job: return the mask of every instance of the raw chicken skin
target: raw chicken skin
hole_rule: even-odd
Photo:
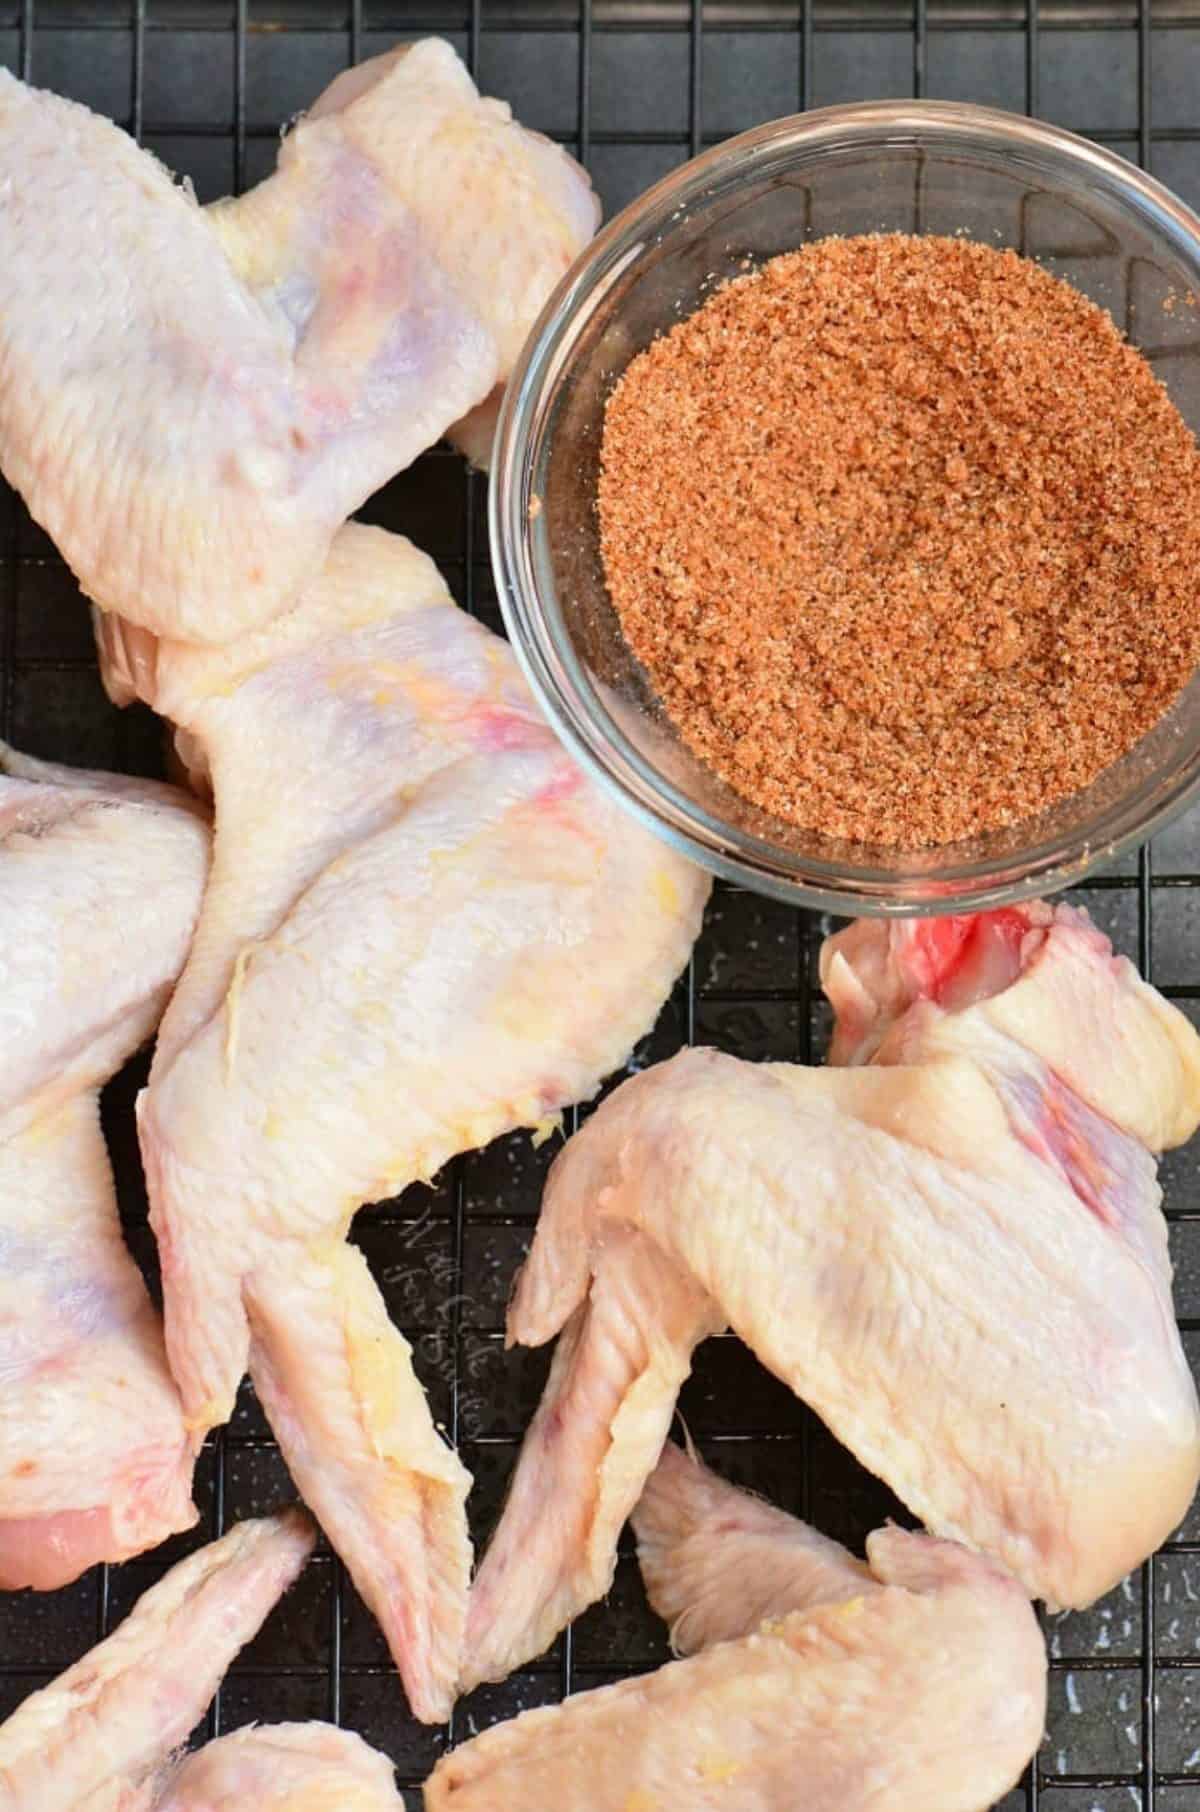
[[[208,644],[226,641],[287,609],[323,562],[336,529],[365,498],[495,392],[542,303],[596,226],[596,205],[583,172],[553,144],[515,125],[505,104],[481,98],[449,44],[431,39],[377,58],[339,77],[284,140],[277,173],[247,197],[206,211],[112,123],[0,72],[0,296],[0,464],[98,605],[159,633]]]
[[[304,1566],[314,1542],[308,1517],[294,1511],[267,1520],[242,1522],[220,1540],[184,1559],[142,1597],[121,1625],[51,1685],[29,1697],[0,1728],[0,1812],[150,1812],[163,1771],[204,1712],[227,1668]]]
[[[153,1220],[162,1255],[169,1356],[195,1436],[228,1418],[247,1362],[294,1476],[382,1624],[419,1717],[446,1717],[459,1661],[471,1558],[463,1505],[470,1478],[435,1431],[404,1340],[393,1327],[361,1256],[344,1242],[355,1209],[433,1175],[450,1157],[521,1125],[549,1128],[564,1104],[589,1096],[653,1021],[695,938],[709,883],[587,784],[543,722],[505,644],[455,607],[432,563],[403,540],[354,524],[340,533],[325,571],[294,613],[222,652],[162,643],[129,664],[148,700],[183,729],[192,758],[211,773],[218,823],[213,872],[191,958],[164,1023],[140,1123]]]
[[[154,1812],[405,1812],[389,1761],[352,1732],[316,1722],[243,1729],[213,1742],[185,1760],[177,1775],[150,1803]]]
[[[351,1732],[318,1723],[243,1728],[187,1756],[179,1753],[227,1669],[304,1566],[315,1541],[311,1523],[294,1510],[266,1520],[242,1522],[221,1539],[181,1562],[142,1598],[118,1629],[49,1687],[31,1696],[0,1729],[0,1812],[404,1812],[390,1762]]]
[[[1090,1065],[1071,1037],[1081,1024],[1117,1026],[1096,1079],[1144,1135],[1186,1137],[1200,1113],[1200,1042],[1181,1014],[1130,981],[1084,916],[1061,908],[1042,925],[1004,992],[954,1009],[921,997],[894,1022],[870,1067],[822,1070],[749,1063],[695,1049],[626,1082],[570,1141],[552,1169],[534,1243],[509,1309],[509,1340],[536,1346],[551,1338],[598,1295],[619,1296],[630,1229],[712,1299],[712,1319],[723,1319],[933,1531],[989,1554],[1052,1605],[1087,1606],[1157,1546],[1188,1511],[1200,1472],[1200,1411],[1172,1313],[1166,1234],[1151,1152],[1092,1108],[1037,1052],[1055,1053],[1082,1086]],[[630,1376],[615,1342],[596,1347],[589,1376],[573,1379],[569,1404],[554,1374],[471,1600],[465,1682],[500,1677],[544,1647],[558,1625],[607,1587],[621,1521],[635,1500],[640,1451],[628,1445],[619,1408]],[[553,1475],[572,1492],[538,1502],[535,1482],[549,1464],[540,1430],[553,1430]],[[594,1462],[575,1464],[574,1454],[604,1454],[604,1474],[624,1480],[622,1495],[602,1491]],[[1159,1076],[1165,1094],[1150,1105],[1141,1088],[1142,1065]],[[832,979],[840,952],[835,939],[824,965]],[[561,1535],[586,1528],[586,1547]]]
[[[209,832],[193,800],[164,786],[42,764],[0,748],[0,1299],[0,1586],[54,1589],[101,1560],[120,1561],[192,1525],[191,1457],[178,1396],[167,1369],[161,1326],[121,1234],[113,1179],[99,1121],[98,1088],[153,1030],[187,953],[207,870]]]
[[[630,1228],[615,1226],[604,1231],[604,1257],[596,1266],[586,1301],[568,1320],[558,1340],[542,1403],[527,1433],[507,1504],[471,1593],[464,1661],[464,1688],[508,1669],[508,1661],[493,1666],[502,1643],[518,1641],[522,1659],[541,1653],[580,1609],[606,1595],[613,1580],[617,1538],[662,1447],[697,1344],[726,1325],[718,1304],[649,1239]]]
[[[425,1789],[426,1812],[492,1812],[510,1806],[536,1812],[841,1812],[979,1812],[1011,1787],[1042,1736],[1046,1702],[1046,1652],[1032,1609],[1017,1583],[960,1547],[894,1529],[880,1530],[868,1540],[869,1569],[813,1532],[735,1490],[668,1446],[634,1520],[651,1601],[671,1619],[691,1659],[521,1715],[461,1746],[439,1763]]]
[[[879,1587],[869,1567],[853,1558],[843,1546],[762,1499],[729,1485],[692,1455],[667,1442],[633,1515],[639,1566],[651,1605],[669,1626],[672,1651],[681,1656],[749,1634],[771,1618],[839,1603]]]
[[[1087,1105],[1154,1153],[1185,1142],[1195,1130],[1200,1096],[1200,1048],[1190,1023],[1150,985],[1078,908],[1036,902],[980,915],[897,922],[862,919],[827,941],[821,955],[821,981],[837,1016],[829,1061],[836,1064],[903,1061],[909,1036],[928,1042],[936,1018],[948,1047],[965,1050],[995,1032],[1026,1050]]]

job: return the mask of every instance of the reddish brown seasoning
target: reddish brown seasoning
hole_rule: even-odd
[[[733,281],[631,363],[607,404],[598,505],[607,581],[626,634],[686,742],[744,796],[798,825],[855,840],[909,848],[940,844],[1030,816],[1086,784],[1154,725],[1200,660],[1200,450],[1149,366],[1098,306],[1018,254],[965,240],[887,235],[819,241]]]

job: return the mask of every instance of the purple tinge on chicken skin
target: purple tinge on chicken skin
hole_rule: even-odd
[[[0,746],[0,1375],[0,1589],[57,1589],[101,1561],[120,1562],[191,1526],[197,1516],[191,1501],[192,1451],[179,1396],[168,1369],[161,1321],[122,1236],[114,1181],[100,1120],[99,1089],[155,1028],[186,958],[207,874],[210,839],[206,813],[189,795],[157,783],[46,764]]]
[[[339,76],[283,140],[278,170],[247,196],[206,209],[114,124],[0,71],[0,464],[97,605],[153,632],[205,643],[224,643],[285,611],[325,559],[333,535],[357,506],[454,426],[473,456],[484,450],[489,405],[545,299],[595,229],[598,208],[584,172],[555,144],[515,123],[506,104],[483,97],[448,43],[430,39],[397,48]]]

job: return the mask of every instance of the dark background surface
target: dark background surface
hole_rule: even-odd
[[[1027,110],[1097,138],[1144,165],[1200,208],[1200,4],[937,3],[653,0],[446,0],[0,0],[0,63],[114,116],[193,182],[202,200],[254,182],[271,167],[280,126],[345,65],[408,36],[440,31],[465,55],[482,85],[585,159],[609,213],[699,147],[782,112],[855,98],[923,94]],[[525,1249],[549,1158],[520,1134],[453,1164],[436,1185],[361,1216],[355,1233],[416,1353],[419,1372],[478,1480],[472,1510],[479,1536],[487,1529],[546,1370],[543,1354],[502,1354],[507,1287]],[[1172,1543],[1091,1613],[1046,1619],[1053,1664],[1049,1734],[1036,1766],[1002,1812],[1200,1812],[1200,1506]],[[51,545],[0,485],[0,730],[21,748],[51,758],[159,773],[162,733],[150,713],[109,708],[94,669],[86,611]],[[391,1754],[412,1801],[449,1735],[412,1724],[374,1624],[325,1548],[229,1676],[207,1727],[224,1731],[249,1721],[332,1716]],[[827,1023],[815,984],[815,954],[827,923],[720,886],[689,972],[630,1068],[665,1057],[687,1040],[710,1042],[748,1058],[818,1059]],[[681,1404],[698,1442],[718,1467],[854,1544],[898,1506],[734,1340],[704,1347]],[[247,1385],[234,1423],[209,1444],[197,1479],[202,1521],[193,1538],[49,1596],[0,1597],[0,1715],[82,1653],[188,1545],[292,1497],[291,1484]],[[1196,813],[1074,895],[1154,981],[1195,1017],[1200,1010],[1200,821]],[[611,1599],[582,1618],[543,1662],[461,1704],[451,1732],[457,1739],[517,1711],[661,1662],[668,1652],[625,1550]],[[499,628],[487,558],[483,482],[440,449],[386,489],[363,513],[411,536],[438,559],[460,601]],[[1173,1154],[1164,1173],[1184,1340],[1200,1368],[1200,1150]],[[132,1245],[153,1266],[131,1116],[144,1059],[110,1086],[105,1111]]]

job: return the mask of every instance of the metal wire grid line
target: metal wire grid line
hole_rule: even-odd
[[[511,98],[520,117],[563,141],[589,165],[609,211],[700,147],[782,111],[884,93],[979,99],[1048,116],[1118,148],[1200,203],[1200,118],[1186,109],[1200,92],[1200,5],[1170,0],[750,0],[152,0],[0,0],[0,63],[110,113],[195,182],[202,199],[255,181],[271,165],[279,126],[338,70],[404,35],[449,36],[487,90]],[[544,1376],[546,1355],[504,1357],[501,1332],[506,1285],[528,1239],[548,1158],[519,1135],[450,1165],[438,1184],[361,1215],[356,1230],[446,1428],[476,1475],[476,1537],[485,1532]],[[1046,1622],[1053,1658],[1049,1739],[1004,1812],[1196,1812],[1200,1805],[1200,1506],[1173,1541],[1095,1612]],[[351,1725],[391,1754],[411,1803],[443,1745],[503,1716],[666,1660],[665,1637],[642,1601],[631,1556],[623,1553],[610,1603],[589,1612],[542,1663],[460,1705],[448,1733],[427,1732],[408,1720],[381,1638],[326,1548],[229,1677],[209,1719],[210,1732],[252,1720],[323,1716]],[[98,687],[85,612],[55,551],[12,496],[0,489],[0,723],[4,736],[36,753],[148,773],[161,770],[161,732],[147,711],[113,712]],[[633,1063],[659,1060],[686,1042],[707,1041],[750,1058],[814,1059],[828,1025],[815,983],[815,954],[827,924],[730,888],[719,888],[689,971]],[[851,1543],[898,1507],[732,1339],[704,1348],[683,1402],[691,1428],[728,1471]],[[1076,895],[1150,977],[1200,1022],[1200,820],[1175,827]],[[188,1544],[180,1542],[43,1598],[0,1598],[0,1715],[89,1646]],[[441,449],[387,488],[364,513],[411,536],[438,559],[461,603],[499,628],[488,567],[481,481]],[[293,1494],[248,1384],[232,1424],[211,1440],[198,1470],[199,1542]],[[1184,1151],[1164,1165],[1182,1332],[1200,1367],[1200,1156]],[[140,1075],[135,1065],[107,1091],[106,1119],[131,1244],[154,1267],[130,1111]]]

